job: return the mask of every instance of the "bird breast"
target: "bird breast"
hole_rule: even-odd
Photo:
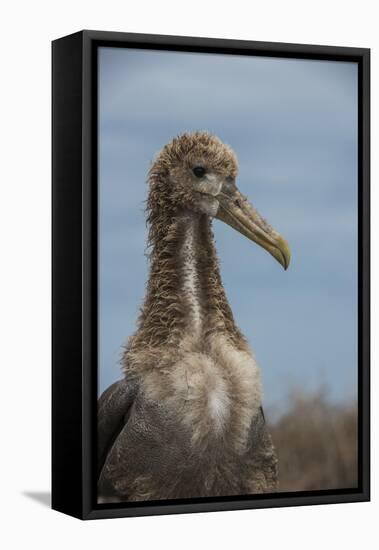
[[[257,413],[261,404],[261,386],[259,370],[254,359],[250,353],[236,349],[221,336],[216,336],[209,345],[209,349],[205,352],[191,350],[191,341],[183,342],[174,363],[163,357],[157,368],[146,374],[142,382],[142,387],[145,399],[153,403],[159,403],[161,409],[166,410],[169,417],[174,416],[180,425],[179,429],[184,429],[191,441],[192,448],[199,447],[203,449],[217,439],[228,439],[236,451],[244,451],[253,418]]]

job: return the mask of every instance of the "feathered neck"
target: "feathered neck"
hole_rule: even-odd
[[[150,270],[144,302],[138,322],[137,332],[130,338],[126,352],[136,352],[140,348],[165,348],[178,346],[184,337],[191,336],[199,350],[203,350],[209,338],[213,335],[221,333],[238,348],[245,348],[245,341],[235,324],[232,313],[222,284],[210,219],[207,215],[186,211],[165,210],[159,215],[151,211],[148,220],[150,224],[149,240],[150,248]]]

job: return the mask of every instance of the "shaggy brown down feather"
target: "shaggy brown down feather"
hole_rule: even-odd
[[[137,348],[154,347],[174,345],[181,339],[187,315],[187,309],[182,297],[180,256],[179,252],[184,240],[187,222],[180,213],[196,208],[196,196],[192,191],[187,174],[188,169],[201,159],[204,166],[210,167],[221,176],[237,177],[238,165],[234,152],[216,137],[204,132],[196,132],[175,137],[172,142],[164,147],[149,171],[149,192],[147,202],[147,222],[149,226],[148,242],[150,249],[150,273],[145,300],[139,321],[136,335],[130,339],[124,362],[128,364],[127,356]],[[207,297],[207,322],[203,324],[208,327],[208,334],[224,330],[236,345],[246,349],[245,339],[236,326],[222,284],[209,216],[203,215],[198,218],[201,244],[199,248],[198,269],[202,279],[201,283],[202,294]]]
[[[192,167],[199,163],[219,178],[236,177],[238,172],[237,160],[233,151],[216,137],[203,131],[178,136],[160,152],[149,172],[149,192],[147,202],[147,222],[149,226],[150,270],[145,297],[135,334],[129,339],[122,361],[126,382],[137,389],[137,397],[125,403],[124,425],[120,427],[119,413],[113,425],[118,426],[118,435],[112,436],[106,459],[100,468],[99,495],[107,501],[136,500],[257,493],[275,490],[277,482],[277,459],[262,416],[260,374],[249,346],[236,325],[222,284],[211,224],[213,219],[203,211],[200,195],[194,191]],[[193,228],[196,263],[196,295],[201,311],[201,331],[196,333],[191,325],[190,304],[183,288],[184,269],[183,248],[189,226]],[[100,398],[99,410],[109,411],[109,399],[106,393]],[[101,427],[110,424],[101,419]]]

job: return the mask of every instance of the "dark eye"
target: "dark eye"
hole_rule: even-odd
[[[193,168],[193,172],[197,178],[200,178],[204,176],[206,172],[205,168],[201,166],[197,166]]]

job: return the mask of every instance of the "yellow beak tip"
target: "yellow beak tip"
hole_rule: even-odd
[[[291,257],[291,253],[290,249],[286,240],[281,237],[278,240],[278,248],[280,252],[280,257],[279,261],[285,270],[287,270],[290,264]]]

